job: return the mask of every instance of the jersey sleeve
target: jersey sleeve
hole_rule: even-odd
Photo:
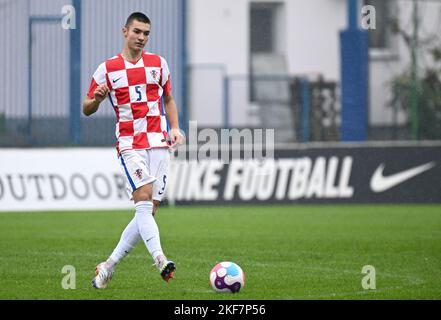
[[[89,98],[93,99],[94,97],[94,92],[98,86],[105,84],[106,84],[106,70],[105,63],[102,63],[97,69],[94,74],[91,81],[87,95]]]
[[[167,96],[168,95],[171,93],[171,80],[169,68],[167,62],[164,58],[161,57],[161,66],[162,70],[161,85],[163,89],[163,95]]]

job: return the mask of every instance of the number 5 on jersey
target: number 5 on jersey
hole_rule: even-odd
[[[166,186],[167,180],[167,176],[165,175],[163,175],[163,180],[162,178],[163,186],[159,192],[157,193],[160,195],[164,194],[164,193]]]
[[[130,89],[130,98],[131,102],[135,102],[146,101],[145,96],[145,86],[138,85],[136,86],[131,86]]]

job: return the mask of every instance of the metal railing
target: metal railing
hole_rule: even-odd
[[[186,117],[185,111],[186,93],[185,69],[185,14],[187,0],[134,0],[129,2],[116,0],[98,0],[94,1],[76,0],[59,1],[45,0],[4,0],[0,8],[0,28],[4,31],[0,36],[0,67],[5,79],[0,89],[0,147],[91,146],[113,146],[115,142],[115,116],[114,111],[108,102],[102,104],[99,111],[93,117],[87,118],[81,114],[82,101],[86,94],[93,74],[100,63],[120,52],[123,41],[121,28],[129,14],[135,11],[142,11],[151,17],[153,33],[145,50],[159,54],[167,59],[172,76],[173,95],[180,108],[180,117],[183,122]],[[68,29],[63,28],[63,8],[66,4],[75,9],[76,28]],[[12,37],[11,34],[20,34],[20,37]]]
[[[239,75],[228,75],[222,65],[203,64],[190,66],[189,71],[190,86],[189,101],[191,119],[198,120],[198,127],[225,128],[251,128],[276,129],[276,142],[339,141],[340,111],[339,88],[337,83],[320,79],[313,81],[303,78],[294,76],[276,75],[255,76],[247,74]],[[197,87],[192,87],[190,83],[198,83]]]

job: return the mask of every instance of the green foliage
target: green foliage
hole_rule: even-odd
[[[434,63],[432,67],[423,70],[422,75],[418,77],[417,82],[418,108],[418,117],[419,139],[441,139],[441,48],[436,48],[430,51]],[[411,118],[411,93],[412,83],[410,71],[405,72],[393,78],[390,84],[392,94],[392,98],[389,102],[389,106],[397,110],[404,111],[408,116],[409,122]]]

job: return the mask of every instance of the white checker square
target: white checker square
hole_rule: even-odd
[[[134,86],[130,86],[129,89],[130,96],[130,100],[132,103],[137,102],[147,102],[146,87],[146,85],[138,85]]]
[[[160,115],[159,107],[158,106],[158,102],[156,101],[154,102],[149,102],[147,103],[149,110],[147,114],[147,116],[156,116]]]
[[[117,106],[118,102],[117,104],[116,92],[113,90],[112,90],[108,93],[110,94],[111,102],[113,107]]]
[[[132,121],[133,119],[133,115],[132,110],[130,104],[126,104],[122,105],[119,105],[118,107],[120,122],[123,121]]]
[[[118,138],[119,144],[119,150],[130,149],[132,149],[133,141],[133,137],[131,136],[123,136]]]
[[[159,84],[160,79],[161,75],[161,69],[156,67],[146,67],[145,69],[146,73],[146,77],[148,85],[149,84]]]
[[[150,145],[151,145],[157,146],[164,145],[165,142],[161,141],[165,139],[163,133],[149,132],[147,132],[147,137]]]
[[[166,131],[167,129],[167,120],[166,116],[161,116],[161,130]]]
[[[136,64],[133,64],[124,59],[125,67],[127,69],[140,68],[144,67],[144,63],[142,57],[141,60],[140,58]]]
[[[143,118],[139,119],[135,119],[133,123],[134,131],[134,135],[141,133],[145,133],[147,130],[147,120],[146,118]]]
[[[126,70],[121,70],[117,71],[108,73],[109,79],[110,82],[113,89],[123,88],[128,86],[128,82]]]

